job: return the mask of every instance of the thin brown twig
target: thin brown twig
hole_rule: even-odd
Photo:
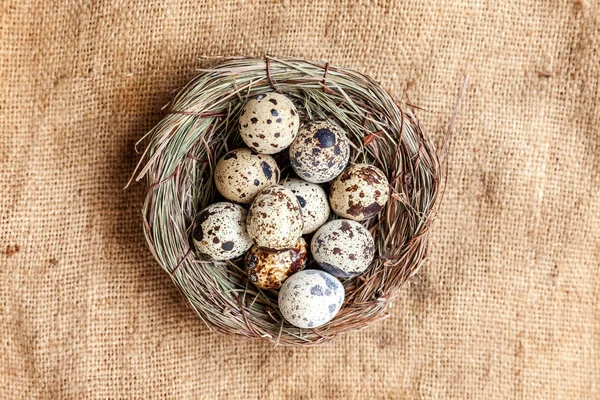
[[[247,327],[248,327],[249,331],[252,332],[255,337],[259,337],[258,333],[256,331],[248,319],[245,308],[242,303],[241,297],[239,296],[238,295],[237,299],[240,310]]]
[[[165,178],[159,181],[152,184],[147,188],[146,192],[148,192],[154,189],[160,185],[174,178],[178,173],[179,169],[179,165],[178,165],[173,172]]]
[[[269,57],[266,57],[266,68],[267,78],[269,83],[273,90],[277,92],[277,93],[281,93],[281,91],[276,87],[272,78],[270,64],[271,66],[271,61]]]
[[[227,115],[219,112],[197,112],[185,111],[171,110],[167,113],[170,114],[177,114],[193,116],[202,117],[223,117]]]
[[[186,253],[184,256],[171,273],[172,276],[174,276],[177,271],[178,271],[180,267],[189,256],[192,252],[192,248],[190,248]]]
[[[204,159],[201,159],[194,156],[190,154],[188,154],[188,158],[192,159],[196,161],[204,163],[208,163],[208,160]]]

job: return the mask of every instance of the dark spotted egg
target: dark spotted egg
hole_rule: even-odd
[[[356,164],[349,167],[331,184],[330,191],[330,201],[331,207],[336,214],[342,217],[358,221],[365,220],[372,217],[381,211],[387,202],[389,189],[388,185],[388,181],[384,173],[375,166],[366,164]]]
[[[296,138],[290,147],[289,154],[291,166],[299,177],[307,181],[314,183],[320,183],[329,182],[341,173],[348,163],[350,152],[350,148],[344,132],[338,127],[326,121],[319,122],[310,122],[304,125],[300,130]]]
[[[214,260],[226,260],[236,258],[245,253],[252,245],[252,241],[246,230],[246,223],[247,213],[245,209],[239,205],[227,202],[219,202],[211,205],[204,209],[196,216],[194,226],[193,237],[193,241],[198,252],[211,256]]]
[[[269,93],[265,94],[261,94],[250,100],[243,106],[239,122],[240,124],[240,135],[248,147],[257,152],[265,154],[275,154],[287,148],[292,142],[298,133],[299,123],[299,117],[296,109],[291,100],[281,94],[275,93]]]
[[[352,277],[360,274],[366,270],[374,259],[375,247],[373,238],[370,232],[362,225],[356,221],[341,219],[333,220],[324,225],[314,234],[311,244],[311,252],[314,259],[321,268],[333,275],[337,277],[344,278]]]
[[[309,234],[314,232],[328,220],[330,213],[330,209],[326,192],[322,187],[316,184],[293,178],[285,181],[283,185],[295,194],[301,209],[304,222],[303,234]]]
[[[281,314],[290,324],[300,328],[316,328],[332,320],[339,311],[344,300],[345,294],[344,288],[340,281],[326,272],[315,270],[303,270],[289,277],[282,286],[279,293],[278,302]]]
[[[247,220],[247,227],[248,233],[258,246],[268,249],[277,250],[285,249],[294,246],[302,234],[303,226],[303,220],[299,205],[295,195],[289,190],[282,186],[275,185],[263,189],[256,197],[249,210]]]
[[[215,184],[219,192],[227,199],[239,203],[247,204],[252,202],[255,196],[264,188],[278,183],[280,171],[275,160],[270,156],[262,154],[258,154],[249,149],[241,148],[227,152],[218,162],[214,172],[214,178]]]
[[[305,240],[301,237],[294,246],[288,249],[278,251],[266,250],[255,245],[250,248],[245,257],[245,265],[249,280],[261,289],[279,289],[284,281],[290,276],[304,268],[307,260],[307,249]]]

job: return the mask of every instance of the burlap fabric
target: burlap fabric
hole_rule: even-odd
[[[0,266],[0,398],[298,398],[449,398],[600,399],[600,86],[600,4],[590,1],[405,1],[401,2],[235,1],[116,1],[3,1],[0,7]],[[435,140],[440,141],[467,71],[471,75],[449,154],[449,180],[432,238],[429,260],[417,278],[401,292],[390,318],[382,325],[341,337],[330,345],[318,348],[280,348],[213,335],[184,304],[173,284],[147,251],[141,228],[142,185],[122,190],[135,164],[134,142],[162,117],[161,108],[178,88],[194,75],[204,56],[254,55],[266,53],[327,60],[371,74],[393,93],[406,93],[421,110],[418,115]]]

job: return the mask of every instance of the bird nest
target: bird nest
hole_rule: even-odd
[[[146,178],[148,185],[143,211],[145,237],[154,257],[170,276],[189,305],[211,330],[231,335],[263,339],[278,345],[313,345],[326,342],[341,333],[361,329],[385,318],[387,311],[403,284],[418,271],[426,254],[428,236],[440,184],[439,159],[432,141],[423,131],[411,108],[400,100],[395,100],[370,77],[350,69],[297,59],[267,59],[238,58],[226,60],[204,70],[184,87],[169,105],[167,115],[142,140],[149,141],[135,176],[137,180]],[[351,145],[350,162],[373,164],[385,172],[390,183],[390,198],[382,212],[364,223],[374,237],[376,248],[375,259],[364,274],[343,281],[346,295],[342,308],[335,318],[325,325],[314,329],[300,329],[286,322],[278,309],[277,292],[261,290],[248,281],[242,258],[229,261],[214,261],[196,252],[191,240],[193,222],[198,212],[219,198],[213,180],[213,170],[218,159],[229,150],[243,146],[238,130],[238,121],[243,104],[250,97],[273,91],[284,94],[296,104],[302,123],[310,120],[331,119],[344,128]],[[282,169],[282,176],[292,173],[285,151],[274,156]]]

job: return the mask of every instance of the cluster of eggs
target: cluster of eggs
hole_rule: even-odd
[[[300,328],[315,328],[328,322],[339,312],[345,296],[344,287],[338,278],[349,278],[364,272],[374,259],[375,247],[372,235],[359,221],[371,218],[382,210],[388,200],[388,182],[384,173],[372,165],[356,164],[349,166],[350,146],[343,130],[328,121],[308,122],[301,127],[297,110],[288,98],[278,93],[260,94],[243,105],[239,122],[240,136],[248,147],[231,150],[219,159],[214,171],[214,182],[219,193],[227,200],[210,205],[196,215],[193,238],[197,251],[218,260],[234,259],[244,255],[244,264],[250,281],[263,290],[279,289],[278,300],[281,313],[288,322]],[[297,176],[280,182],[280,169],[271,155],[289,149],[289,163]],[[303,236],[312,234],[310,253],[321,270],[304,270],[308,259],[307,243]],[[330,182],[328,194],[320,184]],[[330,219],[331,210],[342,219]]]

